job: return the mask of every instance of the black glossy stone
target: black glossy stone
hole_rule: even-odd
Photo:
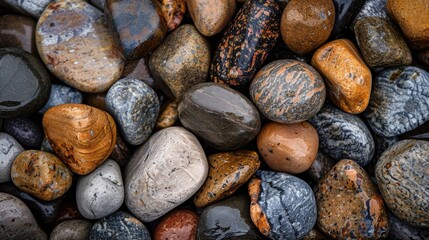
[[[14,48],[4,48],[0,50],[0,118],[14,118],[29,115],[36,112],[44,106],[48,100],[50,91],[50,78],[45,67],[37,58],[22,50]]]
[[[365,2],[365,0],[333,0],[333,1],[335,8],[335,22],[331,35],[335,37],[339,35],[347,28],[349,24],[355,17],[359,12]]]
[[[20,144],[26,148],[30,148],[37,149],[41,146],[44,136],[43,129],[36,122],[29,118],[18,118],[14,119],[5,119],[3,125],[4,131],[14,137]]]

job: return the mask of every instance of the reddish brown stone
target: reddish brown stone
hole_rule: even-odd
[[[156,127],[157,129],[161,129],[173,126],[176,122],[178,118],[178,102],[176,101],[170,101],[165,104],[161,110],[156,123]]]
[[[179,26],[183,19],[184,15],[186,11],[186,0],[156,0],[162,4],[161,9],[169,31],[176,29]]]
[[[198,215],[192,211],[183,209],[178,209],[180,210],[175,210],[163,217],[161,221],[158,225],[153,236],[154,240],[192,240],[196,239],[196,233],[198,222]]]
[[[17,15],[5,15],[0,17],[0,48],[13,47],[22,49],[28,52],[33,54],[37,53],[35,38],[36,21],[31,18]]]

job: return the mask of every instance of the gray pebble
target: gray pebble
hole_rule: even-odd
[[[61,223],[56,226],[51,233],[49,240],[80,240],[89,239],[90,232],[93,225],[93,224],[88,221],[78,219],[80,220],[68,220]]]
[[[69,103],[82,103],[83,99],[83,97],[82,93],[75,89],[71,87],[63,85],[56,84],[52,84],[51,86],[51,90],[49,99],[45,106],[40,110],[39,109],[39,113],[43,114],[44,113],[50,108],[59,105]]]
[[[53,149],[46,136],[45,136],[43,140],[41,145],[40,150],[46,152],[52,153],[56,154],[55,153]]]
[[[13,137],[6,133],[0,132],[0,183],[3,183],[11,181],[11,177],[10,173],[12,164],[15,159],[20,153],[24,151],[24,149]]]
[[[356,16],[353,24],[354,24],[359,20],[366,17],[372,17],[389,18],[386,11],[386,6],[387,0],[366,0],[365,4],[364,5],[361,9],[357,16]]]
[[[44,9],[48,6],[47,5],[54,1],[55,0],[0,0],[0,3],[4,4],[4,5],[21,13],[32,16],[32,17],[39,18]]]

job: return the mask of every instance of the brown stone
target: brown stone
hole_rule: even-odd
[[[104,111],[108,111],[106,105],[106,99],[105,101],[106,96],[106,92],[102,92],[104,93],[85,93],[84,98],[84,103],[91,106],[99,109]]]
[[[0,17],[0,48],[14,47],[22,49],[28,52],[33,54],[37,53],[35,41],[35,37],[36,21],[31,18],[17,15],[4,15]]]
[[[281,20],[281,34],[284,41],[289,48],[293,51],[300,54],[305,54],[310,52],[325,42],[329,37],[334,25],[335,19],[335,8],[332,0],[308,0],[304,1],[300,0],[291,0],[286,6],[283,12]]]
[[[353,43],[346,39],[338,39],[321,46],[314,54],[312,58],[311,64],[319,71],[326,81],[328,88],[328,95],[333,103],[345,112],[353,114],[358,114],[362,112],[367,108],[369,101],[371,92],[372,78],[371,72],[362,59]]]
[[[72,183],[72,173],[61,160],[51,153],[34,150],[29,150],[23,152],[17,156],[11,167],[11,177],[14,184],[21,190],[45,201],[52,201],[62,196],[70,187]]]
[[[214,154],[208,157],[209,165],[209,172],[208,177],[204,184],[196,194],[194,200],[195,207],[204,207],[233,194],[241,186],[249,180],[258,169],[260,165],[258,154],[256,152],[247,150],[239,150],[232,152],[226,152]]]
[[[50,108],[44,115],[43,120],[43,125],[45,133],[54,151],[72,171],[78,174],[83,175],[90,173],[103,163],[112,152],[116,142],[116,126],[112,117],[106,112],[90,106],[82,104],[64,104]]]
[[[272,170],[290,173],[294,174],[301,173],[309,169],[316,157],[318,149],[319,141],[318,134],[313,126],[306,122],[297,123],[288,125],[274,122],[270,122],[264,126],[258,135],[257,140],[257,144],[259,152],[267,164]]]
[[[126,165],[129,160],[131,156],[131,153],[125,141],[120,134],[117,134],[116,144],[115,145],[112,152],[108,158],[114,160],[118,165],[122,167]]]
[[[320,182],[315,191],[317,206],[317,225],[324,233],[335,239],[381,239],[387,237],[390,226],[387,214],[383,200],[375,185],[371,180],[368,174],[355,162],[351,160],[340,160],[334,167]]]
[[[184,15],[186,11],[186,0],[157,0],[161,5],[162,13],[166,22],[168,30],[170,31],[175,29],[179,26],[183,19]]]
[[[198,222],[198,215],[192,211],[183,209],[179,209],[171,212],[162,218],[162,219],[156,228],[153,236],[154,240],[195,240]]]
[[[173,126],[176,122],[178,118],[178,103],[177,101],[173,101],[171,100],[166,103],[162,108],[159,115],[156,123],[156,127],[157,129],[161,129]]]

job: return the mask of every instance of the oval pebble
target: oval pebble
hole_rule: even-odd
[[[69,220],[61,223],[56,226],[52,231],[50,235],[49,240],[65,240],[63,239],[72,240],[78,240],[89,239],[90,232],[93,225],[91,222],[84,220]]]
[[[0,183],[3,183],[11,181],[10,171],[11,169],[12,164],[15,159],[20,153],[24,151],[24,148],[10,135],[6,133],[0,132]]]
[[[51,86],[51,90],[49,99],[45,106],[41,109],[40,108],[39,113],[43,114],[50,108],[54,106],[55,106],[68,103],[82,103],[83,101],[83,96],[81,92],[71,87],[65,85],[53,84]]]
[[[153,235],[154,240],[184,239],[195,240],[196,236],[198,221],[199,216],[195,212],[188,210],[183,209],[179,209],[171,212],[164,216],[157,226]]]
[[[4,119],[3,125],[4,131],[14,137],[23,147],[30,148],[38,148],[41,146],[44,136],[43,130],[40,125],[33,120],[33,118],[18,118],[14,119]]]

